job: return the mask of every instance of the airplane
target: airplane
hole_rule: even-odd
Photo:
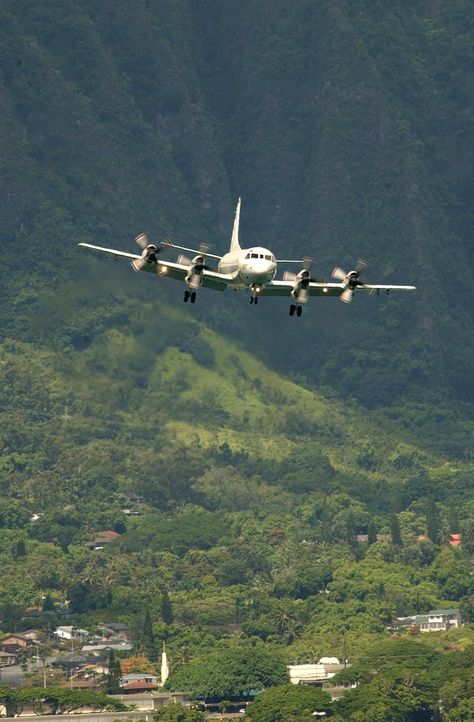
[[[130,259],[133,270],[137,272],[145,271],[183,281],[186,285],[183,301],[195,303],[198,289],[202,287],[222,291],[231,288],[235,290],[247,289],[250,294],[250,303],[256,305],[261,296],[290,296],[289,316],[301,317],[303,307],[311,296],[339,297],[342,302],[349,303],[358,289],[373,293],[416,290],[416,286],[367,284],[361,281],[360,273],[368,264],[360,259],[354,269],[348,273],[338,266],[333,269],[332,276],[337,282],[316,281],[311,276],[310,270],[312,259],[308,257],[302,260],[286,259],[276,259],[271,251],[263,247],[240,248],[239,231],[241,199],[237,202],[229,251],[223,257],[210,253],[208,244],[202,243],[197,250],[176,245],[166,240],[157,245],[149,243],[146,234],[141,234],[134,239],[143,251],[140,255],[123,251],[101,247],[84,242],[77,245],[116,257]],[[181,253],[175,262],[165,261],[157,256],[168,248],[195,254],[193,259]],[[303,267],[297,274],[286,270],[281,281],[275,278],[278,264],[298,264]],[[217,260],[217,270],[211,270],[206,259]]]

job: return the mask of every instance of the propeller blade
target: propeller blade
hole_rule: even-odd
[[[346,288],[343,292],[340,297],[340,300],[345,303],[350,303],[352,299],[354,293],[352,289],[348,288]]]
[[[146,256],[138,259],[132,260],[131,265],[134,271],[140,271],[144,268],[148,261],[148,260]]]
[[[182,265],[189,266],[191,266],[193,262],[189,257],[183,254],[178,255],[177,263],[178,263]]]
[[[149,244],[150,246],[147,236],[143,233],[138,235],[135,239],[135,241],[139,247],[145,250],[145,249]]]
[[[204,242],[201,242],[199,246],[199,254],[203,255],[204,257],[210,250],[211,246],[208,244]]]
[[[314,258],[309,256],[305,256],[303,260],[303,266],[305,270],[310,270],[312,264],[314,260]]]
[[[293,281],[293,282],[297,279],[297,275],[294,273],[290,271],[285,271],[283,275],[283,280],[288,281]]]
[[[346,273],[342,268],[336,266],[333,270],[332,273],[332,277],[336,279],[336,280],[343,281],[345,280],[347,274]]]
[[[358,259],[355,270],[359,273],[365,268],[369,265],[368,264],[365,260],[361,259]]]

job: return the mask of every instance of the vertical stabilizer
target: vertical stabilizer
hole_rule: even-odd
[[[239,243],[239,230],[240,212],[241,200],[239,197],[236,209],[232,235],[231,240],[230,248],[230,252],[242,250]]]

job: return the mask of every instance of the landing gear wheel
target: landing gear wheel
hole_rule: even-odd
[[[187,302],[191,294],[190,293],[187,289],[184,293],[184,295],[183,302]]]
[[[254,304],[257,305],[258,301],[258,296],[255,296],[254,299]]]
[[[292,316],[294,315],[296,307],[294,306],[296,305],[291,304],[289,308],[289,315]]]
[[[194,304],[196,300],[196,293],[197,292],[193,291],[190,296],[190,300],[192,304]]]
[[[253,304],[254,302],[254,298],[252,295],[250,298],[250,304]]]
[[[302,313],[302,306],[300,305],[298,305],[296,309],[296,313],[298,317],[300,317]]]

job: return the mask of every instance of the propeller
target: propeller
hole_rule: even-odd
[[[293,272],[289,271],[285,271],[283,275],[283,280],[290,281],[297,281],[297,280],[309,282],[313,280],[310,276],[309,272],[312,264],[315,258],[309,256],[305,256],[303,260],[303,268],[297,275]]]
[[[133,269],[136,271],[141,271],[149,263],[157,263],[157,255],[162,251],[165,244],[153,245],[155,244],[150,244],[146,234],[142,233],[135,238],[135,241],[140,248],[142,248],[142,254],[141,258],[133,260],[131,264]]]
[[[363,269],[367,267],[367,262],[362,259],[359,259],[354,270],[348,273],[338,266],[333,269],[332,274],[333,278],[343,283],[344,289],[339,299],[345,303],[349,303],[353,299],[354,290],[359,286],[364,285],[360,279],[360,274]]]
[[[207,270],[210,268],[205,263],[205,258],[210,249],[209,244],[205,243],[200,243],[198,250],[198,255],[192,259],[188,256],[184,254],[180,254],[177,260],[177,262],[183,265],[188,266],[193,266],[195,271],[199,273],[204,269]]]
[[[204,242],[199,245],[199,254],[192,259],[184,254],[180,254],[177,261],[180,264],[188,267],[188,271],[185,279],[188,285],[193,288],[200,288],[202,281],[202,274],[203,270],[209,270],[209,266],[205,263],[206,253],[210,251],[210,246]]]

